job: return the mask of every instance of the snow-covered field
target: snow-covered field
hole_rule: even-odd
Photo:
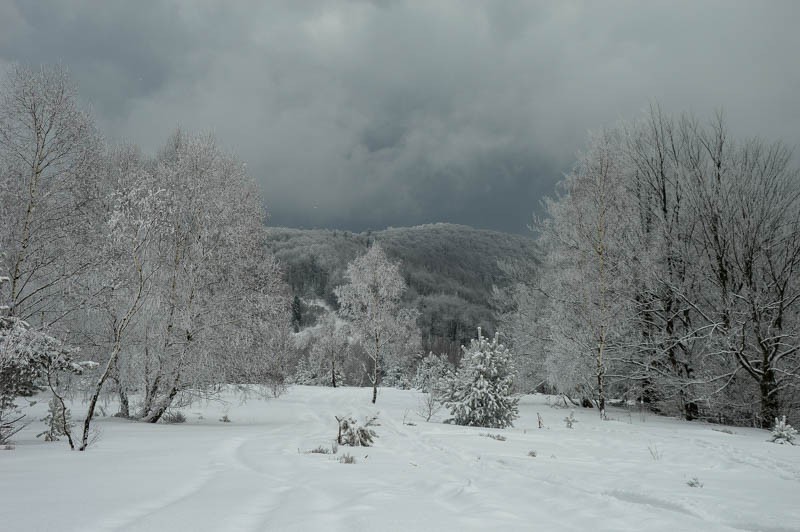
[[[720,530],[777,531],[800,530],[800,448],[767,443],[768,432],[734,427],[731,435],[712,425],[685,422],[611,409],[609,421],[600,421],[593,410],[576,410],[576,428],[567,429],[563,420],[570,410],[548,406],[545,396],[525,396],[520,403],[521,417],[512,430],[493,430],[426,423],[415,414],[421,395],[416,392],[382,389],[376,407],[370,404],[371,389],[297,387],[277,399],[251,399],[244,405],[231,395],[228,404],[197,404],[183,410],[188,420],[182,425],[149,425],[112,418],[99,419],[102,438],[86,453],[70,452],[64,442],[45,443],[35,438],[38,422],[19,434],[15,451],[0,451],[0,531],[285,531],[560,530],[711,531]],[[344,465],[331,455],[306,453],[317,446],[329,447],[336,434],[335,415],[352,414],[361,418],[379,411],[376,446],[367,448],[338,448],[338,456],[349,452],[357,463]],[[537,429],[537,411],[548,427]],[[502,434],[506,441],[491,439],[485,434]],[[232,423],[218,421],[227,412]],[[694,477],[703,486],[688,486]]]

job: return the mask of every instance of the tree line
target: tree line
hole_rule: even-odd
[[[176,130],[152,156],[133,145],[106,143],[63,68],[12,67],[3,75],[0,96],[0,444],[20,427],[19,398],[45,386],[52,393],[49,436],[65,433],[71,446],[83,450],[92,442],[92,423],[100,401],[113,396],[122,416],[156,423],[171,409],[214,394],[225,384],[266,385],[277,392],[289,378],[308,384],[370,384],[374,403],[380,384],[406,387],[452,375],[477,327],[501,332],[506,343],[478,338],[461,370],[464,383],[496,374],[494,356],[503,369],[497,390],[558,392],[575,403],[594,404],[604,417],[608,400],[636,403],[658,412],[729,423],[769,426],[781,415],[798,416],[800,398],[800,175],[787,146],[758,139],[732,140],[720,113],[708,125],[690,116],[671,117],[656,106],[642,119],[595,133],[554,197],[544,201],[545,216],[535,222],[536,240],[444,224],[364,233],[268,229],[257,185],[238,158],[223,150],[212,136]],[[65,399],[81,393],[88,404],[81,431],[72,438]],[[450,391],[465,404],[477,398],[466,384]]]
[[[422,335],[422,349],[448,355],[454,363],[461,357],[461,345],[468,345],[479,325],[491,334],[496,330],[498,305],[505,305],[496,299],[493,288],[507,288],[514,279],[504,266],[508,264],[525,264],[528,271],[536,271],[539,259],[538,247],[530,236],[514,235],[450,224],[430,224],[421,226],[354,233],[337,230],[312,230],[273,228],[268,229],[268,246],[280,261],[293,292],[300,299],[295,306],[299,314],[295,321],[303,327],[315,324],[317,311],[311,302],[321,300],[334,310],[340,305],[334,291],[344,283],[347,264],[367,251],[371,244],[378,243],[390,259],[399,262],[400,272],[409,288],[402,295],[404,305],[419,310],[417,321]]]
[[[39,379],[59,360],[63,371],[48,376],[55,395],[82,392],[88,399],[87,414],[75,446],[82,450],[89,445],[98,401],[109,393],[119,397],[120,415],[155,423],[170,408],[225,383],[279,384],[283,378],[281,362],[289,342],[288,308],[290,297],[277,263],[265,246],[264,209],[256,184],[239,160],[222,149],[212,136],[176,131],[155,155],[145,155],[137,146],[106,144],[88,112],[78,102],[76,90],[63,68],[14,66],[5,73],[0,90],[0,258],[3,307],[0,339],[3,419],[13,419],[14,396],[27,381]],[[139,396],[134,406],[128,398],[134,391]]]
[[[511,294],[512,307],[503,318],[528,384],[594,402],[602,413],[608,398],[623,398],[662,412],[729,423],[769,427],[780,414],[798,415],[800,392],[800,173],[792,164],[792,151],[782,143],[756,139],[732,140],[721,112],[708,124],[687,115],[672,117],[654,105],[645,118],[601,131],[591,137],[589,147],[560,185],[559,195],[545,201],[546,216],[534,224],[545,259],[538,279],[521,279]]]

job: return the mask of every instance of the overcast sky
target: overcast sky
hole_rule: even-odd
[[[793,146],[800,146],[800,2],[720,1],[653,2],[407,1],[146,1],[0,1],[0,62],[64,63],[109,139],[134,141],[151,152],[179,125],[191,130],[213,130],[223,145],[238,154],[262,185],[273,225],[362,229],[445,221],[523,233],[543,194],[548,194],[586,141],[587,133],[621,119],[636,118],[654,100],[670,112],[691,111],[704,118],[722,106],[736,135],[781,139]]]

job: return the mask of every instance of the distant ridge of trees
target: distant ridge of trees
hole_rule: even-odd
[[[452,359],[459,355],[461,345],[468,344],[476,327],[480,326],[493,334],[496,327],[496,306],[503,303],[495,299],[493,288],[507,288],[513,281],[511,272],[518,266],[534,270],[539,262],[539,251],[532,237],[478,229],[456,224],[437,223],[358,233],[332,229],[268,228],[266,239],[268,248],[281,263],[287,281],[295,295],[305,299],[319,298],[334,306],[338,305],[333,290],[345,282],[344,275],[347,264],[356,257],[363,254],[373,242],[379,242],[390,258],[401,262],[401,272],[409,288],[404,297],[406,304],[416,307],[420,313],[418,322],[423,338],[423,349],[448,354]]]

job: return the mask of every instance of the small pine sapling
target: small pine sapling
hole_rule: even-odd
[[[335,416],[338,423],[338,429],[337,442],[339,445],[356,446],[371,446],[374,442],[374,438],[378,436],[370,427],[377,426],[377,415],[367,419],[362,426],[353,417],[345,417],[341,418]]]
[[[419,361],[414,378],[411,383],[412,387],[424,393],[434,393],[440,381],[453,375],[453,366],[448,362],[446,357],[442,355],[437,355],[431,352]]]
[[[689,487],[693,487],[702,488],[704,484],[696,477],[694,477],[688,481],[687,484]]]
[[[795,445],[795,438],[797,437],[798,431],[789,424],[788,425],[785,414],[782,418],[776,418],[774,424],[771,434],[771,442],[779,444],[786,444]]]
[[[71,428],[73,425],[69,409],[64,406],[63,402],[54,396],[49,402],[48,414],[41,420],[46,424],[47,429],[36,436],[43,437],[45,441],[50,442],[59,441],[59,437],[64,436],[71,437]]]
[[[464,348],[464,364],[453,378],[444,380],[442,388],[443,402],[453,417],[447,421],[458,425],[475,426],[491,428],[505,428],[513,425],[513,420],[518,417],[518,399],[511,396],[515,371],[509,350],[500,342],[497,334],[491,341],[483,336],[479,327],[477,340],[472,340],[469,348]]]

